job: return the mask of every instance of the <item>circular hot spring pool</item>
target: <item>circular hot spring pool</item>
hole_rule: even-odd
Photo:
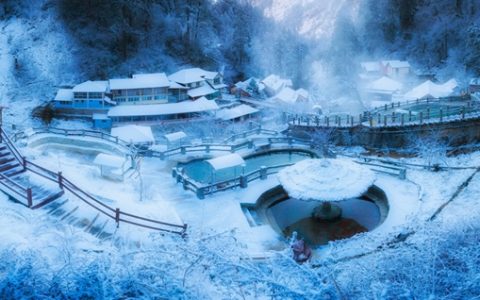
[[[315,158],[319,156],[315,153],[305,149],[278,149],[254,153],[244,157],[245,162],[245,166],[241,167],[241,166],[224,169],[213,172],[211,167],[205,159],[199,159],[191,161],[187,163],[180,163],[178,166],[182,168],[188,177],[198,182],[206,184],[208,183],[224,181],[238,177],[243,173],[247,174],[257,170],[264,166],[268,167],[272,166],[292,164],[308,158]]]
[[[373,184],[364,194],[359,197],[330,203],[334,209],[341,212],[341,214],[330,219],[320,218],[316,212],[321,211],[325,202],[317,201],[305,201],[289,197],[282,186],[278,186],[262,194],[254,208],[250,209],[252,214],[262,223],[268,223],[280,234],[288,238],[295,232],[310,245],[315,246],[323,245],[331,241],[348,238],[360,233],[370,231],[379,226],[385,219],[388,213],[389,207],[385,192]]]

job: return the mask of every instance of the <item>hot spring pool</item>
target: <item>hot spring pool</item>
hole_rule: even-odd
[[[183,164],[179,164],[179,167],[182,167],[186,175],[195,181],[206,184],[215,182],[219,182],[235,178],[239,176],[244,172],[246,174],[257,170],[264,166],[268,167],[271,166],[289,164],[293,164],[304,159],[317,157],[317,155],[311,151],[300,149],[291,149],[287,150],[272,150],[264,152],[252,154],[244,157],[245,163],[245,167],[235,167],[216,171],[214,175],[211,166],[204,160],[196,160]]]
[[[257,222],[269,224],[276,231],[287,238],[291,236],[294,231],[310,245],[315,246],[326,244],[331,241],[348,238],[360,233],[370,231],[379,226],[384,220],[388,213],[388,203],[385,193],[379,188],[373,185],[365,194],[359,197],[331,203],[341,208],[341,217],[330,221],[321,220],[313,216],[313,210],[323,203],[319,201],[305,201],[289,197],[281,186],[276,187],[264,193],[257,202],[256,206],[247,208],[250,214],[255,218]]]

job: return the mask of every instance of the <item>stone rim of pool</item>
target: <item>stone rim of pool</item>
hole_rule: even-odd
[[[272,208],[281,203],[287,201],[295,201],[303,205],[309,205],[314,208],[315,203],[319,205],[326,202],[304,201],[291,198],[281,185],[279,185],[264,192],[258,199],[255,204],[242,204],[243,211],[250,216],[251,222],[253,226],[269,224],[287,243],[292,231],[288,232],[272,211]],[[375,185],[371,185],[366,191],[358,197],[342,200],[335,203],[342,205],[349,201],[360,201],[369,202],[375,205],[378,210],[378,220],[366,227],[355,220],[354,221],[366,229],[352,234],[341,235],[341,238],[330,239],[312,242],[308,236],[303,236],[310,245],[314,247],[318,247],[327,244],[331,241],[342,239],[350,238],[361,232],[369,232],[374,230],[380,226],[385,220],[389,211],[389,207],[388,200],[384,191]],[[335,219],[333,225],[337,224],[350,226],[354,223],[342,217],[344,219]],[[318,220],[316,224],[313,219],[309,221],[310,225],[314,224],[319,226],[315,230],[328,225],[324,220]],[[310,214],[306,214],[303,218],[298,221],[309,218],[313,218]],[[330,230],[336,230],[335,226],[330,226]],[[292,211],[290,206],[289,212]]]

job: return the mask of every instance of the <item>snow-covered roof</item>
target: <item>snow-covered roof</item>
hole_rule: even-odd
[[[384,66],[390,65],[393,68],[410,68],[410,65],[408,61],[392,60],[386,60],[382,61],[382,63]]]
[[[111,108],[108,112],[108,117],[145,116],[170,115],[173,114],[188,113],[210,111],[219,109],[215,101],[206,99],[207,98],[203,97],[195,101],[191,101],[189,100],[176,103],[157,104],[137,105],[122,105]]]
[[[115,127],[111,129],[111,136],[115,136],[124,141],[136,144],[149,143],[154,143],[155,141],[151,128],[149,126],[127,125],[125,126]]]
[[[246,90],[250,87],[251,81],[254,81],[258,86],[258,79],[253,77],[251,77],[244,81],[240,81],[236,83],[235,84],[236,87],[241,89]]]
[[[174,142],[182,139],[187,137],[187,136],[183,131],[179,131],[174,133],[166,134],[164,135],[165,139],[167,139],[168,142]]]
[[[469,82],[470,85],[480,85],[480,77],[476,77],[478,78],[472,78]]]
[[[297,88],[296,92],[298,95],[299,96],[304,97],[302,98],[308,99],[309,97],[309,92],[306,90],[302,88],[298,89]]]
[[[277,75],[273,74],[272,74],[263,79],[262,82],[264,84],[266,88],[267,87],[274,90],[278,90],[282,88],[283,87],[290,87],[293,85],[291,80],[287,79],[284,79]]]
[[[393,92],[401,90],[403,86],[403,84],[388,77],[385,76],[370,83],[367,87],[367,89],[371,92],[380,92],[393,93]]]
[[[276,101],[277,100],[284,102],[284,103],[293,104],[297,102],[298,96],[296,91],[289,87],[285,87],[281,89],[281,90],[278,94],[273,97]]]
[[[248,105],[242,104],[231,108],[227,108],[219,110],[216,114],[216,115],[219,119],[226,120],[231,120],[247,115],[253,114],[259,112],[259,110]]]
[[[226,84],[220,83],[222,84],[219,84],[213,85],[213,88],[217,90],[222,89],[228,87]]]
[[[211,87],[207,84],[197,88],[191,89],[187,92],[188,96],[194,98],[209,95],[217,92],[216,90]]]
[[[445,97],[449,96],[453,93],[455,88],[457,87],[457,83],[455,79],[452,79],[440,85],[432,82],[433,81],[428,80],[414,88],[408,92],[404,96],[404,100],[411,100],[427,98],[431,97],[434,98]]]
[[[108,81],[91,81],[89,80],[87,81],[77,85],[73,88],[73,92],[100,92],[104,93],[108,91]]]
[[[219,73],[217,72],[212,72],[204,70],[200,68],[190,68],[188,69],[183,69],[172,74],[168,76],[168,79],[175,82],[182,84],[186,84],[198,82],[202,81],[206,79],[210,80],[213,79],[219,75]]]
[[[117,156],[113,155],[103,154],[105,153],[99,153],[95,158],[93,162],[95,165],[111,167],[112,168],[122,168],[124,164],[126,161],[124,157]]]
[[[72,101],[73,99],[73,89],[59,89],[56,94],[55,98],[53,99],[56,101]]]
[[[110,88],[111,90],[134,89],[152,88],[169,87],[170,83],[165,74],[166,73],[154,73],[152,74],[135,74],[132,78],[114,79],[109,79]]]
[[[220,156],[206,161],[212,166],[213,170],[219,170],[228,168],[238,166],[244,165],[245,163],[244,159],[238,154],[236,153],[231,153],[233,154],[229,154],[222,156]]]
[[[338,159],[307,159],[299,162],[292,166],[282,169],[278,174],[279,181],[290,197],[296,198],[301,200],[332,201],[339,201],[360,196],[367,191],[369,187],[373,184],[376,178],[374,173],[368,167],[356,163],[350,160],[336,158]]]
[[[380,63],[378,62],[372,61],[368,61],[366,62],[361,62],[361,67],[367,72],[376,72],[380,71]]]
[[[188,89],[188,87],[184,86],[173,81],[169,80],[169,89]]]

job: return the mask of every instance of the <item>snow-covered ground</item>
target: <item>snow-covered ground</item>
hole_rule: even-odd
[[[55,271],[71,278],[76,267],[85,275],[93,269],[99,274],[91,290],[86,289],[85,294],[117,298],[124,289],[130,289],[123,276],[127,271],[135,274],[130,284],[136,285],[135,292],[173,297],[180,295],[196,298],[241,298],[242,291],[247,298],[254,298],[271,293],[273,282],[282,286],[290,297],[320,297],[328,292],[338,296],[338,291],[328,284],[308,290],[298,287],[313,284],[325,276],[320,273],[333,269],[340,290],[348,290],[349,276],[356,269],[349,265],[361,264],[365,268],[378,273],[368,261],[380,261],[382,256],[393,251],[389,244],[403,234],[415,232],[406,245],[399,243],[396,251],[402,251],[412,243],[421,245],[425,239],[425,228],[448,228],[452,231],[465,226],[480,209],[478,184],[480,175],[475,176],[469,186],[451,203],[447,205],[433,222],[428,221],[437,210],[448,201],[458,188],[475,170],[470,169],[435,172],[419,169],[408,169],[406,181],[384,174],[376,174],[375,184],[386,192],[389,202],[389,214],[383,223],[373,231],[357,235],[349,239],[332,242],[315,250],[312,261],[303,267],[291,262],[288,242],[268,225],[251,227],[241,208],[241,203],[255,203],[263,192],[278,185],[279,181],[276,175],[249,183],[246,189],[239,188],[207,196],[205,200],[199,200],[192,192],[186,191],[171,176],[171,170],[176,164],[175,160],[183,160],[181,155],[165,161],[155,158],[142,158],[139,175],[126,178],[122,183],[101,178],[99,168],[91,164],[95,156],[81,148],[76,149],[44,144],[40,146],[20,148],[32,161],[55,171],[62,171],[64,176],[113,207],[155,219],[179,224],[183,221],[189,225],[187,240],[174,236],[142,231],[123,223],[112,240],[101,240],[40,210],[31,211],[4,198],[1,199],[0,235],[3,241],[0,250],[1,255],[16,255],[18,259],[16,263],[20,268],[30,266],[34,274],[46,270],[41,275],[46,282],[55,282]],[[480,153],[442,159],[442,163],[449,166],[476,166],[480,161]],[[163,274],[164,289],[150,280],[150,288],[137,286],[142,282],[140,268],[146,268],[153,274]],[[17,270],[10,269],[0,282],[8,282],[20,277]],[[236,276],[240,276],[249,290],[245,291],[237,286]],[[291,272],[300,272],[295,278],[278,279]],[[112,275],[118,282],[107,284],[103,280]],[[406,162],[423,163],[422,158],[402,160]],[[57,279],[63,292],[66,281]],[[44,287],[36,286],[37,291],[49,290]],[[79,276],[80,280],[89,281],[85,277]],[[350,266],[340,270],[337,266]],[[83,286],[78,281],[75,286]],[[257,281],[264,285],[257,286]]]

